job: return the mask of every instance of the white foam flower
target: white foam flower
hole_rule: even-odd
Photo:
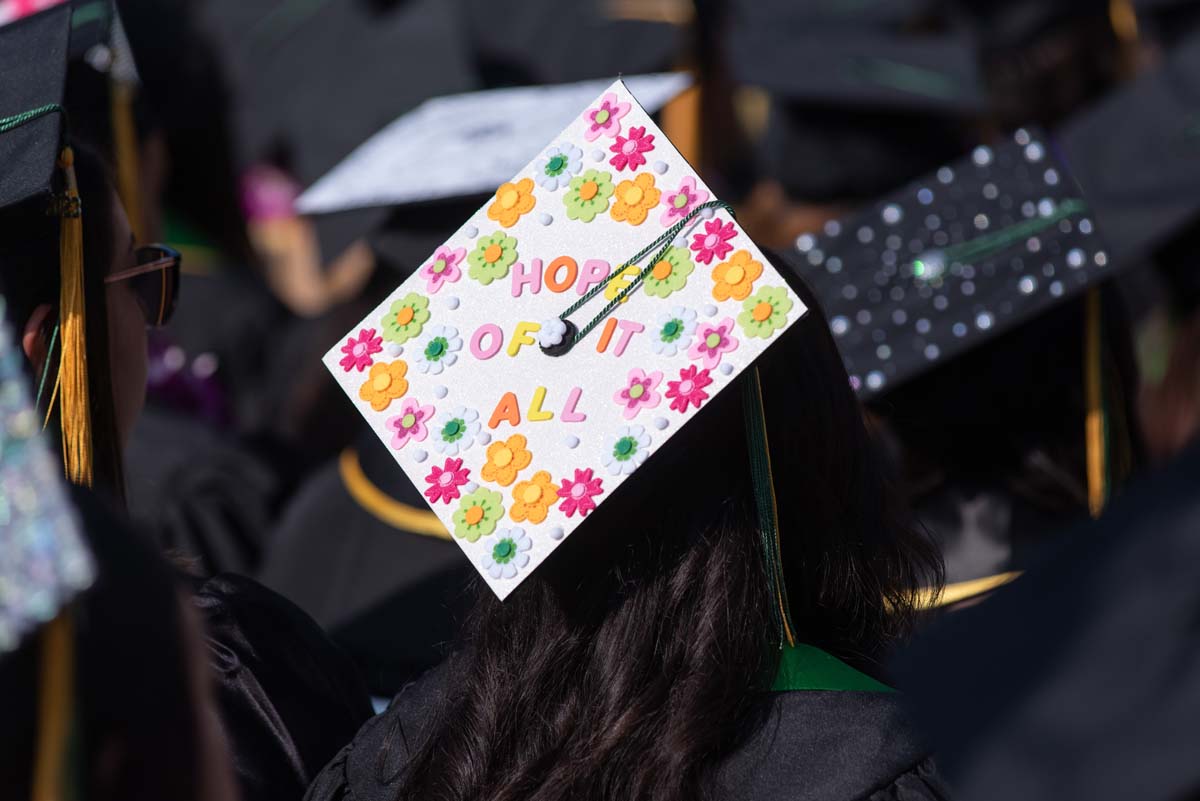
[[[642,425],[620,427],[616,435],[609,443],[604,454],[604,465],[612,475],[631,474],[643,463],[649,454],[650,438]]]
[[[530,563],[529,552],[532,548],[532,540],[521,527],[514,527],[510,529],[499,529],[490,537],[484,540],[485,551],[480,563],[492,579],[509,579],[513,578]]]
[[[680,306],[676,306],[658,315],[656,322],[657,326],[652,342],[654,353],[666,356],[674,356],[678,351],[687,349],[690,345],[696,329],[697,321],[697,311]]]
[[[548,148],[534,169],[534,177],[539,185],[551,191],[566,187],[572,178],[579,173],[582,167],[583,153],[581,149],[567,142],[563,142]]]
[[[566,323],[562,319],[555,317],[541,322],[537,338],[539,346],[546,348],[550,348],[558,345],[562,343],[567,331]]]
[[[452,456],[468,449],[475,444],[481,428],[479,413],[475,410],[460,406],[451,410],[442,412],[435,418],[433,426],[433,445],[440,453]]]
[[[449,326],[437,325],[429,328],[424,338],[418,343],[414,360],[419,371],[426,374],[439,375],[446,368],[456,363],[463,342],[456,329]]]

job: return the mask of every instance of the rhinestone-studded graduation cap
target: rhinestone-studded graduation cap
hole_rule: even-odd
[[[326,365],[497,596],[505,597],[627,480],[638,481],[640,467],[723,391],[805,311],[805,306],[651,119],[620,80],[593,98],[535,159],[523,167],[400,287],[325,356]]]
[[[1109,273],[1109,256],[1077,186],[1055,156],[1042,131],[1026,127],[996,146],[981,145],[960,161],[941,168],[846,219],[828,223],[820,233],[801,235],[796,242],[798,270],[820,297],[853,384],[860,397],[874,396],[1026,320]]]

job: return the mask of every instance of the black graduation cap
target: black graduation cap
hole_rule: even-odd
[[[870,17],[856,17],[854,22],[804,21],[804,5],[785,13],[743,2],[731,19],[727,36],[733,77],[740,83],[759,87],[769,92],[771,103],[764,141],[758,151],[765,174],[780,182],[790,197],[810,202],[859,203],[904,183],[962,151],[964,122],[985,112],[988,101],[975,44],[964,29],[916,35],[882,25]]]
[[[1147,252],[1168,239],[1177,229],[1196,219],[1200,210],[1200,34],[1194,34],[1177,48],[1160,68],[1139,78],[1093,108],[1070,120],[1056,134],[1064,157],[1111,244],[1114,256],[1123,263]]]
[[[86,342],[82,253],[82,210],[75,181],[72,149],[64,146],[65,114],[62,106],[72,11],[70,5],[58,5],[0,28],[0,165],[0,213],[8,207],[44,194],[47,211],[60,217],[60,279],[63,290],[58,316],[60,357],[50,402],[59,404],[59,420],[67,477],[74,483],[91,485],[92,467],[90,407],[87,396]]]
[[[0,28],[0,162],[0,209],[37,195],[50,193],[56,169],[63,128],[62,104],[70,30],[71,7],[64,5],[22,19]]]
[[[842,221],[828,223],[821,233],[803,235],[797,239],[798,270],[821,299],[856,391],[866,399],[936,366],[971,347],[1021,323],[1112,272],[1110,256],[1085,201],[1043,130],[1027,127],[994,146],[981,145],[966,157],[906,186]]]
[[[969,37],[959,32],[917,36],[865,29],[830,30],[815,26],[797,29],[780,26],[742,26],[735,26],[731,32],[732,72],[737,81],[764,87],[777,96],[807,103],[907,111],[945,112],[966,115],[985,111],[988,97],[978,68],[977,53]]]
[[[305,185],[314,182],[371,135],[427,98],[477,88],[462,21],[454,4],[443,0],[412,0],[402,3],[339,2],[335,3],[280,4],[271,0],[214,0],[200,8],[198,24],[209,31],[230,87],[237,154],[242,166],[264,160],[277,161]],[[334,259],[353,241],[387,221],[387,210],[374,209],[317,217],[316,224],[322,255]]]

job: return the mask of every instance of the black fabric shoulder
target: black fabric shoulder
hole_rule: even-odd
[[[444,683],[450,669],[443,663],[403,689],[394,699],[386,711],[367,722],[351,742],[330,762],[313,783],[305,797],[305,801],[392,801],[407,764],[423,739],[438,720],[444,703]]]
[[[235,763],[243,801],[286,801],[300,798],[315,775],[351,738],[371,715],[370,700],[357,669],[306,614],[290,602],[249,578],[233,575],[222,575],[193,584],[193,601],[204,617],[211,665],[218,682],[218,704]]]
[[[907,718],[897,693],[845,691],[797,691],[771,694],[766,722],[720,769],[715,797],[727,801],[851,801],[859,798],[874,801],[939,801],[946,797],[928,753]]]

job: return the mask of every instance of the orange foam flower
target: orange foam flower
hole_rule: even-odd
[[[514,434],[505,441],[496,440],[488,446],[486,453],[487,459],[480,471],[480,476],[487,481],[493,481],[504,487],[512,484],[518,472],[528,467],[532,460],[532,454],[527,448],[527,438],[520,434]]]
[[[520,217],[533,209],[536,203],[533,193],[534,184],[531,178],[524,178],[516,183],[506,182],[496,190],[494,202],[488,207],[487,216],[504,227],[509,228],[516,224]]]
[[[659,204],[661,191],[655,187],[655,177],[649,173],[640,173],[631,180],[621,181],[614,193],[615,202],[610,211],[610,216],[617,222],[625,221],[636,226],[644,222],[650,210]]]
[[[730,299],[745,300],[753,290],[753,284],[763,273],[762,263],[752,259],[749,252],[745,250],[737,250],[727,262],[720,263],[713,269],[712,278],[716,282],[712,292],[713,297],[720,302]]]
[[[409,385],[406,379],[407,365],[402,359],[388,363],[378,362],[371,366],[367,379],[361,386],[359,392],[360,398],[370,404],[373,410],[378,412],[386,409],[392,401],[400,398],[406,394]]]
[[[537,471],[530,480],[518,483],[513,491],[514,502],[510,510],[511,519],[515,522],[528,521],[535,524],[541,523],[546,519],[550,505],[557,501],[557,488],[548,471]]]

